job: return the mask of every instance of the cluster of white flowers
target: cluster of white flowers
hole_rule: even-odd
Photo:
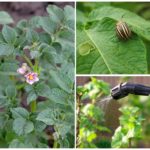
[[[17,72],[22,75],[24,75],[25,79],[26,77],[26,82],[32,85],[34,83],[39,81],[38,74],[34,72],[32,72],[29,66],[25,63],[23,63],[21,67],[17,69]]]

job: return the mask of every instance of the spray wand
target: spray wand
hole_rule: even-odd
[[[113,98],[113,99],[117,100],[127,96],[130,94],[138,95],[142,95],[146,96],[150,95],[150,87],[142,85],[142,84],[125,83],[124,83],[122,83],[118,85],[111,90],[111,95]]]

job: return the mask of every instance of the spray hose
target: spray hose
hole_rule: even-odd
[[[128,96],[129,94],[140,95],[148,96],[150,93],[150,87],[139,84],[127,83],[122,83],[116,86],[117,87],[112,88],[111,93],[111,97],[112,95],[113,99],[117,100],[122,98]]]

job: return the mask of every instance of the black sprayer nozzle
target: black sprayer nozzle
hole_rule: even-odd
[[[148,96],[150,93],[150,87],[139,84],[127,83],[122,83],[118,85],[111,90],[111,95],[113,98],[113,99],[117,100],[127,96],[129,94],[139,95],[143,95]]]

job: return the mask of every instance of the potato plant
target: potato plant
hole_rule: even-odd
[[[138,142],[137,140],[136,145],[142,145],[140,144],[144,145],[144,143],[148,145],[147,147],[149,147],[149,143],[150,127],[150,121],[149,117],[150,111],[150,97],[148,96],[149,97],[141,96],[136,96],[130,95],[128,99],[128,104],[131,106],[138,107],[140,109],[139,116],[144,116],[145,121],[142,122],[142,138],[140,142]],[[133,140],[132,144],[133,146],[135,145],[135,141]]]
[[[77,89],[77,141],[76,146],[80,148],[94,148],[98,147],[98,143],[95,141],[99,141],[100,142],[102,140],[99,140],[99,135],[104,132],[107,133],[111,132],[104,124],[105,120],[104,117],[104,113],[101,109],[99,105],[98,107],[97,99],[109,94],[109,85],[103,81],[97,80],[96,78],[92,78],[92,81],[88,83],[83,86],[78,86]]]
[[[145,74],[149,73],[149,54],[150,48],[149,50],[150,36],[150,21],[139,15],[135,12],[132,12],[136,9],[139,9],[141,3],[134,5],[138,7],[128,10],[128,7],[122,8],[125,3],[120,4],[106,3],[81,3],[79,2],[77,6],[77,66],[77,73],[82,74]],[[127,36],[128,38],[119,38],[116,31],[116,27],[119,22],[125,22],[127,27],[128,31],[131,31],[131,34]],[[122,37],[126,36],[123,30],[121,30]],[[146,3],[145,6],[150,7]],[[141,9],[141,13],[142,11],[145,9]]]
[[[111,144],[113,148],[129,148],[136,147],[135,142],[134,144],[135,139],[137,142],[140,138],[141,140],[143,135],[142,132],[143,132],[142,125],[142,121],[145,119],[142,117],[142,113],[140,112],[140,108],[131,106],[123,106],[125,107],[121,107],[120,110],[122,113],[121,117],[119,118],[120,122],[120,125],[116,130],[112,138],[112,142]]]
[[[145,100],[141,99],[140,96],[131,95],[125,98],[130,100],[128,101],[122,100],[122,106],[118,109],[121,113],[119,118],[119,125],[115,130],[110,127],[108,128],[105,121],[105,117],[107,117],[107,113],[101,109],[100,101],[103,103],[101,100],[105,100],[102,98],[109,96],[110,87],[108,83],[98,79],[92,78],[90,82],[82,86],[77,86],[77,147],[84,148],[136,148],[140,146],[144,146],[149,143],[149,98],[146,97]],[[129,79],[121,78],[121,80],[127,80]],[[113,121],[111,118],[107,121]],[[113,106],[112,109],[116,109]],[[141,102],[144,101],[144,103]]]
[[[47,148],[45,147],[63,148],[74,147],[74,8],[70,6],[66,6],[62,9],[54,5],[48,5],[47,10],[48,16],[34,16],[29,20],[21,19],[16,25],[12,24],[14,19],[6,12],[0,10],[0,23],[2,27],[0,34],[0,147],[19,148]],[[9,25],[11,23],[13,27]]]

